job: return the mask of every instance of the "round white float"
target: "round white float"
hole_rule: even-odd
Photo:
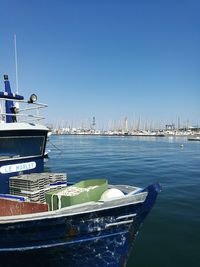
[[[100,201],[106,201],[116,199],[124,196],[124,193],[120,190],[115,188],[111,188],[111,189],[106,190],[102,195],[100,199]]]

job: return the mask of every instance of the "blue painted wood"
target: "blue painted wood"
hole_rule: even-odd
[[[11,223],[0,224],[0,262],[5,266],[35,266],[40,263],[44,266],[102,266],[124,266],[127,260],[135,238],[141,224],[144,220],[146,216],[150,211],[156,199],[158,193],[160,189],[159,185],[153,185],[145,189],[149,192],[145,202],[91,212],[87,212],[82,214],[77,214],[72,216],[66,215],[57,218],[49,217],[44,219]],[[123,224],[119,224],[112,227],[105,227],[109,223],[117,222],[117,217],[137,213],[132,223]]]
[[[28,170],[23,171],[23,174],[36,173],[43,172],[44,168],[44,159],[41,155],[41,157],[30,158],[24,159],[18,159],[12,160],[0,161],[0,167],[3,166],[14,164],[26,163],[30,162],[34,162],[36,163],[36,167],[34,169]],[[21,173],[19,172],[12,172],[14,173],[10,173],[0,174],[0,193],[3,194],[8,194],[9,192],[9,177],[18,175]]]

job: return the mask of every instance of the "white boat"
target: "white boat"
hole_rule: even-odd
[[[200,141],[200,136],[194,136],[192,137],[188,137],[188,141]]]

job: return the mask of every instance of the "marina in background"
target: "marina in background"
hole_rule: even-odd
[[[140,127],[140,122],[138,121],[136,127],[129,126],[127,116],[124,120],[123,123],[119,123],[113,122],[111,127],[107,130],[101,130],[96,127],[96,121],[94,116],[92,119],[92,123],[90,123],[86,126],[83,125],[79,127],[74,127],[72,123],[56,126],[50,126],[52,134],[59,135],[91,135],[114,136],[150,136],[154,137],[175,136],[185,136],[193,138],[200,137],[200,127],[198,126],[180,125],[180,121],[176,126],[175,123],[166,124],[164,128],[154,129],[151,127],[147,127],[147,122],[144,127]]]

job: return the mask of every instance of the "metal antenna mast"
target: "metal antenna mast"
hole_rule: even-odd
[[[16,38],[16,34],[14,34],[14,39],[15,53],[15,68],[16,82],[16,93],[18,94],[19,93],[18,82],[18,68],[17,53],[17,49]]]

